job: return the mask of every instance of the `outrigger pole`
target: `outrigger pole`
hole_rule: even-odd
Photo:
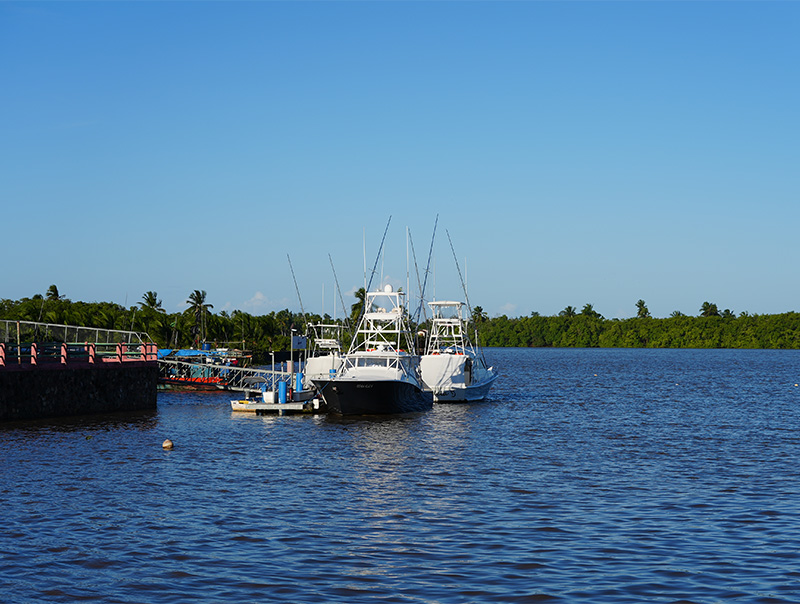
[[[426,267],[424,274],[424,280],[421,287],[420,298],[420,305],[416,313],[416,317],[418,320],[421,310],[424,314],[424,297],[426,289],[428,277],[430,270],[431,259],[433,254],[434,248],[435,238],[438,222],[439,215],[437,213],[435,220]]]
[[[465,281],[462,275],[457,257],[449,233],[446,228],[446,232],[457,270],[462,286],[469,315],[468,319],[473,320],[472,308],[469,299]],[[482,357],[483,359],[483,350],[479,342],[474,343],[480,351]],[[477,330],[476,332],[476,338],[477,336]],[[484,362],[485,364],[485,357]]]
[[[293,279],[301,310],[304,320],[307,325],[307,318],[305,313],[299,288],[296,279],[291,260],[287,253],[287,260],[288,260]]]
[[[376,272],[378,263],[381,257],[384,244],[385,240],[391,220],[391,215],[390,215],[383,235],[372,271],[370,277],[369,282],[365,290],[365,295],[370,289],[374,276]]]
[[[422,283],[420,277],[413,240],[410,230],[409,229],[408,234],[412,257],[414,262],[417,281],[417,285],[419,290],[419,298],[420,302],[414,317],[413,320],[415,325],[418,325],[420,309],[424,310],[424,293],[422,290]],[[427,320],[426,312],[425,314],[425,320]]]
[[[349,319],[343,299],[334,265],[330,254],[328,254],[330,264],[332,269],[336,287],[337,292],[342,306],[343,320],[344,324],[349,328]]]

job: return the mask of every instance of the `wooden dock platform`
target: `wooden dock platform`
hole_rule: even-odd
[[[259,400],[244,399],[231,401],[231,409],[235,412],[241,412],[254,413],[258,415],[275,414],[281,415],[292,414],[318,414],[326,412],[325,404],[321,399],[315,398],[304,401],[297,401],[282,403],[266,403]]]

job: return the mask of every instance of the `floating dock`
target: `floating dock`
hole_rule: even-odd
[[[231,409],[235,412],[242,412],[253,413],[258,415],[275,414],[281,415],[292,414],[316,414],[325,413],[327,410],[323,401],[318,398],[314,398],[306,401],[297,401],[282,403],[267,403],[259,400],[245,399],[231,401]]]

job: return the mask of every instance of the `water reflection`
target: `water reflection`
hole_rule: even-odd
[[[24,435],[31,436],[43,433],[78,432],[111,431],[132,429],[143,430],[152,430],[157,424],[158,413],[156,409],[143,411],[120,412],[108,414],[101,414],[9,422],[0,422],[0,440],[5,434],[18,432]]]

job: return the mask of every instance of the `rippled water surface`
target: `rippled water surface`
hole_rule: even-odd
[[[800,351],[757,351],[490,349],[486,354],[502,373],[486,403],[437,406],[430,412],[408,416],[348,419],[320,416],[255,417],[230,413],[229,394],[160,394],[157,413],[0,425],[0,602],[438,602],[799,602],[800,591]],[[161,450],[165,437],[176,442],[174,451]]]

